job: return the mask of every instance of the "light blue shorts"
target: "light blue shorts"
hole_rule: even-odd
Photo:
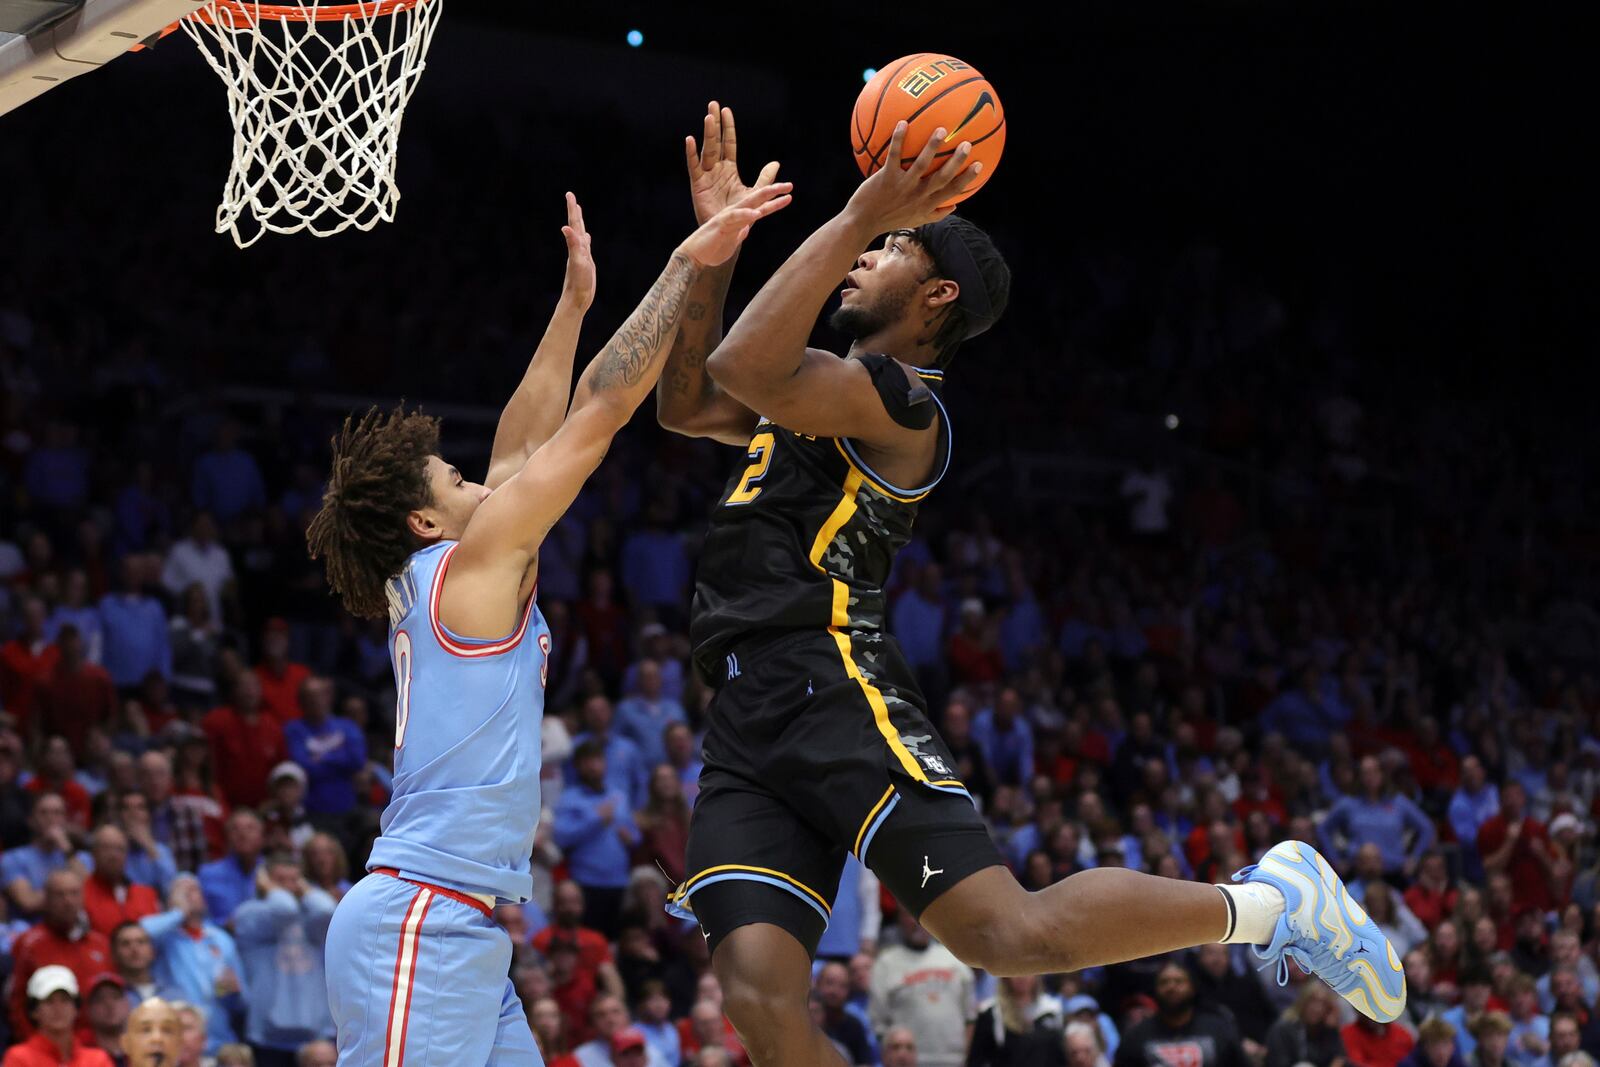
[[[510,939],[477,902],[444,889],[373,872],[361,880],[342,899],[331,922],[326,942],[326,973],[332,1017],[337,1028],[338,1067],[543,1067],[520,1001],[508,977],[512,948]]]

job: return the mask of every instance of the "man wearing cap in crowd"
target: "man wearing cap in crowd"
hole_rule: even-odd
[[[122,1039],[121,1048],[126,1058],[126,1067],[176,1067],[181,1046],[181,1023],[172,1005],[158,998],[151,998],[132,1010],[128,1017]]]
[[[121,977],[112,971],[105,971],[91,978],[86,987],[87,995],[83,1013],[95,1045],[106,1052],[118,1067],[124,1062],[121,1040],[133,1006],[127,996],[127,986]]]
[[[1115,1055],[1120,1041],[1120,1035],[1115,1024],[1110,1017],[1099,1009],[1098,1003],[1094,997],[1080,993],[1069,998],[1062,1007],[1067,1021],[1082,1021],[1094,1027],[1100,1035],[1104,1052],[1108,1059]]]
[[[596,1037],[574,1049],[574,1057],[582,1067],[612,1067],[619,1064],[623,1067],[668,1067],[664,1059],[648,1043],[641,1032],[631,1026],[627,1009],[621,998],[607,993],[602,993],[594,998],[590,1006],[591,1020]],[[630,1034],[637,1037],[643,1056],[636,1059],[617,1061],[614,1041],[621,1037],[626,1047],[633,1039]],[[624,1053],[631,1053],[631,1049],[624,1047]]]
[[[65,966],[85,985],[91,977],[111,967],[110,946],[105,937],[89,928],[83,917],[83,879],[75,871],[63,869],[51,873],[46,880],[42,921],[16,940],[13,947],[12,980],[10,1004],[13,1033],[21,1037],[33,1033],[25,1002],[25,985],[37,970],[53,964]]]
[[[79,1043],[76,1033],[79,999],[79,984],[72,970],[64,966],[48,965],[33,972],[27,980],[25,990],[25,1012],[34,1030],[31,1037],[7,1050],[0,1067],[112,1067],[111,1061],[103,1050]]]
[[[264,829],[260,817],[248,808],[233,811],[226,824],[228,853],[220,859],[203,865],[199,868],[198,879],[212,919],[219,924],[227,924],[240,904],[255,896],[256,877],[264,847]]]
[[[631,1026],[623,1029],[612,1035],[610,1041],[611,1067],[645,1067],[650,1050],[642,1032]]]
[[[286,760],[274,767],[269,777],[269,799],[260,812],[264,825],[264,849],[269,852],[287,850],[300,851],[316,832],[303,805],[307,787],[307,774],[296,762]]]

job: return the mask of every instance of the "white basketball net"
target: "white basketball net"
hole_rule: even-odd
[[[287,17],[284,7],[221,0],[181,23],[228,88],[228,104],[235,128],[232,166],[216,216],[216,232],[231,233],[238,247],[248,247],[268,231],[289,234],[307,230],[322,238],[352,227],[369,231],[380,221],[393,221],[400,194],[395,178],[398,142],[404,110],[425,67],[425,60],[444,0],[374,0],[336,5],[307,0],[291,3],[301,17]]]

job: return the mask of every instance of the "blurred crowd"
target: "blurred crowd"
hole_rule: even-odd
[[[1019,879],[1034,889],[1099,864],[1218,882],[1288,836],[1320,846],[1405,960],[1411,1006],[1394,1025],[1370,1023],[1296,969],[1260,971],[1249,949],[1220,947],[1076,974],[996,981],[957,962],[851,861],[816,966],[813,1011],[852,1064],[979,1067],[1593,1067],[1600,1050],[1600,720],[1599,541],[1587,428],[1517,415],[1506,397],[1468,394],[1364,349],[1331,284],[1279,292],[1245,261],[1208,246],[1045,250],[1002,222],[994,228],[1020,279],[1008,321],[955,362],[949,387],[958,465],[926,506],[892,579],[892,624],[967,784]],[[199,316],[155,279],[240,271],[213,248],[188,259],[105,222],[107,208],[40,186],[6,223],[32,239],[36,270],[0,276],[0,941],[7,1067],[104,1048],[117,1063],[129,1010],[152,995],[177,1002],[185,1036],[180,1064],[331,1064],[321,942],[336,901],[360,875],[390,787],[394,694],[385,627],[340,614],[303,546],[343,396],[363,390],[485,405],[512,386],[537,334],[538,286],[474,262],[514,259],[526,235],[497,225],[490,206],[518,196],[510,166],[420,231],[330,246],[328,276],[360,290],[382,267],[413,281],[334,306],[265,299],[294,287],[294,253],[266,242],[251,263],[271,281]],[[660,906],[682,866],[709,692],[688,663],[686,616],[700,531],[734,461],[714,445],[665,436],[642,416],[541,550],[540,605],[553,630],[535,899],[496,912],[517,945],[511,974],[551,1067],[707,1067],[748,1062],[722,1011],[701,935]],[[612,232],[668,248],[683,190],[646,195],[615,178]],[[81,248],[109,240],[123,269],[96,304],[72,280]],[[457,464],[481,463],[494,410],[445,419],[445,448]],[[438,156],[528,152],[466,118],[430,147]],[[601,273],[654,269],[614,241]],[[592,317],[612,325],[630,296],[618,282]],[[427,189],[427,156],[408,175]],[[461,298],[415,301],[414,288]]]

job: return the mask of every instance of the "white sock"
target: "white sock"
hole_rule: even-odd
[[[1281,891],[1271,885],[1260,882],[1248,882],[1241,884],[1215,884],[1229,905],[1230,920],[1228,930],[1220,943],[1261,945],[1270,942],[1274,935],[1278,920],[1286,910],[1286,901]]]

